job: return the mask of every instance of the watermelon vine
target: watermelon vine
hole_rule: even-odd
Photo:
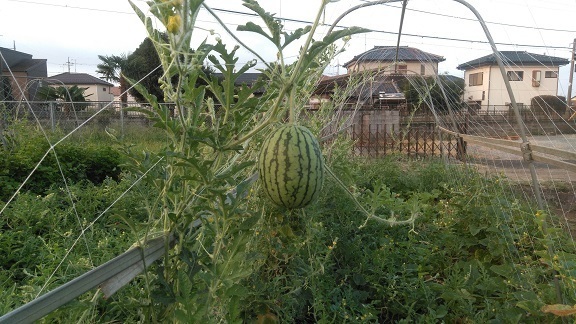
[[[147,2],[150,11],[167,31],[167,39],[148,16],[132,2],[132,6],[142,21],[161,59],[164,74],[160,81],[164,90],[164,101],[173,103],[173,111],[161,103],[136,81],[132,83],[150,103],[152,110],[143,110],[157,126],[165,130],[169,141],[163,151],[156,156],[147,155],[143,161],[133,156],[135,168],[146,174],[152,158],[164,163],[149,181],[159,192],[156,201],[149,206],[149,233],[161,230],[176,237],[176,246],[166,256],[159,273],[148,277],[149,300],[162,300],[163,310],[156,311],[159,305],[150,306],[150,321],[161,322],[169,319],[187,322],[201,322],[208,318],[213,322],[236,322],[240,316],[238,312],[243,281],[264,265],[263,257],[250,249],[259,244],[259,233],[267,231],[267,204],[251,205],[243,197],[256,194],[253,175],[258,171],[264,193],[274,203],[288,209],[303,208],[313,202],[320,194],[325,174],[334,174],[325,163],[318,138],[300,120],[313,88],[328,63],[339,51],[335,43],[368,30],[354,27],[331,32],[317,41],[315,34],[328,0],[321,0],[313,25],[290,32],[284,31],[281,21],[265,10],[254,0],[244,0],[242,4],[261,18],[263,25],[249,22],[236,28],[238,33],[247,32],[258,34],[272,43],[277,50],[277,62],[266,62],[222,22],[214,11],[201,0],[156,0]],[[214,45],[205,40],[194,51],[190,48],[197,15],[202,8],[206,9],[238,43],[254,54],[267,67],[254,85],[237,87],[236,79],[255,65],[255,60],[239,66],[236,53],[240,46],[228,49],[217,36]],[[393,225],[413,222],[416,213],[408,220],[383,219],[375,215],[381,200],[376,191],[372,198],[373,208],[367,210],[336,176],[337,183],[346,191],[369,220],[374,219]],[[305,36],[297,60],[289,65],[284,54],[287,47]],[[202,66],[207,61],[222,75],[221,79],[203,73]],[[266,88],[262,98],[252,94],[260,88]],[[293,230],[282,228],[288,235]]]

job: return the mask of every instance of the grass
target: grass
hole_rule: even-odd
[[[361,204],[383,217],[405,218],[416,209],[420,215],[414,226],[390,227],[367,219],[354,206],[347,193],[339,189],[328,179],[320,200],[303,211],[289,211],[270,206],[255,184],[246,199],[238,202],[241,207],[230,223],[247,235],[224,237],[228,244],[240,244],[242,256],[251,261],[233,269],[249,271],[229,290],[224,308],[234,307],[236,319],[248,322],[263,320],[306,323],[319,322],[553,322],[559,319],[541,311],[544,306],[558,303],[552,278],[559,272],[561,288],[568,304],[575,304],[572,281],[576,256],[574,246],[562,230],[551,226],[548,234],[541,232],[542,212],[534,213],[533,202],[514,199],[502,186],[469,169],[434,159],[411,160],[399,155],[376,159],[350,158],[345,151],[334,151],[329,160],[335,171]],[[0,311],[4,313],[77,276],[123,252],[152,228],[148,207],[155,204],[158,191],[146,181],[134,185],[138,175],[126,168],[118,180],[108,179],[99,184],[82,181],[70,183],[68,191],[54,185],[41,194],[22,191],[0,217],[0,250],[4,257],[0,265]],[[97,291],[90,292],[48,316],[44,322],[82,321],[93,322],[111,321],[134,322],[165,319],[165,310],[187,301],[174,299],[172,290],[163,285],[161,273],[165,262],[173,262],[173,256],[156,264],[108,300],[103,300]],[[125,136],[123,146],[101,134],[93,133],[81,139],[85,145],[141,149],[163,147],[163,137],[150,131],[151,141],[143,140],[136,129],[133,137]],[[201,288],[207,274],[197,263],[178,285]],[[112,204],[111,209],[101,216],[70,251],[81,230]],[[204,260],[195,252],[184,255],[182,250],[178,257],[192,263]],[[187,299],[198,300],[204,293],[201,289],[191,291]],[[255,219],[241,210],[260,210]],[[111,204],[127,190],[128,194],[118,202]],[[224,225],[207,221],[205,227]],[[181,313],[181,318],[190,318],[191,314]],[[236,243],[235,238],[247,237]],[[548,252],[551,245],[555,254]]]

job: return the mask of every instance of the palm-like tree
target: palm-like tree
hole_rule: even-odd
[[[127,101],[127,95],[126,91],[127,87],[127,83],[121,71],[126,67],[127,63],[127,56],[123,54],[121,55],[112,55],[108,56],[102,55],[98,55],[98,57],[103,63],[98,64],[96,73],[100,75],[107,81],[112,82],[119,83],[120,87],[121,99],[122,104],[125,105]]]

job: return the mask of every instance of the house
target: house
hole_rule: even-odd
[[[568,64],[569,60],[563,58],[520,51],[501,51],[499,53],[505,66],[506,76],[510,83],[515,99],[519,106],[529,105],[532,99],[537,96],[547,95],[556,96],[558,91],[558,81],[559,67]],[[508,110],[511,100],[507,91],[506,86],[494,54],[490,54],[459,65],[457,68],[464,71],[465,87],[463,98],[465,102],[479,110]]]
[[[430,76],[438,75],[438,64],[446,59],[444,57],[434,54],[428,53],[419,49],[406,46],[375,46],[374,48],[358,55],[343,65],[349,73],[357,72],[367,70],[379,70],[387,74],[415,75]]]
[[[245,72],[244,74],[238,75],[234,82],[236,87],[244,85],[249,87],[253,87],[254,85],[263,75],[261,72]],[[254,89],[253,96],[259,96],[263,94],[265,90],[264,88]],[[211,75],[221,80],[225,77],[222,73],[212,73]]]
[[[121,90],[119,86],[115,86],[111,87],[111,94],[112,94],[114,98],[113,101],[116,102],[121,102],[121,94],[122,94]],[[136,100],[130,93],[128,90],[126,94],[127,100],[125,101],[130,102],[135,102]]]
[[[381,72],[379,73],[351,73],[334,76],[323,76],[317,85],[310,100],[310,105],[312,109],[317,109],[323,103],[333,100],[337,92],[346,89],[344,104],[352,108],[357,107],[368,107],[380,109],[396,109],[405,104],[405,100],[404,95],[397,84],[403,77],[387,75]]]
[[[323,102],[330,100],[334,93],[335,87],[344,88],[351,84],[357,84],[352,89],[348,89],[349,93],[348,103],[363,106],[370,106],[380,109],[399,109],[405,105],[406,101],[399,85],[409,77],[425,77],[438,76],[438,63],[446,60],[441,56],[426,52],[416,48],[405,46],[375,46],[374,48],[358,55],[343,65],[348,70],[347,74],[330,77],[323,77],[317,86],[310,103],[312,107],[318,106]]]
[[[391,132],[399,128],[400,118],[400,111],[406,107],[406,99],[398,85],[406,76],[387,74],[382,71],[376,71],[357,72],[334,76],[323,76],[312,93],[309,103],[309,109],[314,110],[321,109],[322,105],[332,102],[336,102],[341,111],[336,114],[337,120],[325,125],[323,137],[333,133],[336,128],[342,127],[342,120],[352,131],[365,136],[375,132]]]
[[[33,55],[6,48],[0,47],[0,84],[1,88],[0,95],[0,100],[14,100],[19,101],[24,99],[32,101],[40,84],[40,80],[47,76],[47,59],[34,59]]]
[[[76,85],[81,88],[88,88],[85,92],[86,100],[89,101],[99,101],[108,102],[114,100],[114,96],[112,93],[113,84],[98,78],[85,73],[73,73],[68,72],[56,75],[55,75],[45,79],[45,82],[52,86],[64,86],[68,87]]]

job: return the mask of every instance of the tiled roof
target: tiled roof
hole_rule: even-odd
[[[500,51],[500,53],[502,60],[505,65],[527,65],[550,66],[559,66],[568,64],[570,60],[563,58],[531,53],[524,51]],[[491,65],[497,65],[496,57],[493,53],[459,65],[456,69],[465,70],[482,66]]]
[[[238,76],[235,81],[235,86],[239,86],[243,84],[250,86],[256,82],[262,73],[259,72],[255,73],[246,72]],[[220,73],[213,73],[213,75],[220,79],[222,79],[224,74]]]
[[[348,62],[343,65],[347,67],[353,63],[362,62],[384,61],[393,62],[395,61],[398,48],[398,61],[408,62],[412,61],[424,62],[428,61],[437,62],[441,62],[445,60],[445,58],[441,56],[425,52],[416,48],[404,46],[397,47],[395,46],[375,46],[374,48],[356,56]]]
[[[73,85],[91,85],[98,84],[102,85],[113,86],[113,84],[98,78],[85,73],[70,73],[66,72],[61,74],[55,75],[47,78],[46,81],[50,83],[56,84]]]
[[[360,84],[355,86],[354,89],[350,89],[349,97],[364,99],[372,97],[378,97],[382,94],[397,94],[397,98],[403,99],[404,97],[397,84],[397,79],[389,76],[379,75],[380,76],[375,76],[370,84]],[[314,92],[315,94],[332,93],[335,87],[346,87],[352,75],[348,74],[342,74],[344,75],[332,76],[323,76],[316,88]]]
[[[10,69],[14,72],[25,72],[32,68],[33,68],[39,65],[44,64],[45,65],[47,60],[45,59],[23,59],[16,64],[10,67]]]
[[[33,55],[13,50],[8,48],[0,47],[0,52],[5,60],[6,60],[8,67],[12,68],[13,66],[17,65],[20,61],[28,59],[32,59]],[[1,64],[5,70],[6,68],[5,64]]]
[[[249,72],[245,72],[237,77],[235,81],[235,86],[238,86],[245,85],[251,88],[254,84],[262,74],[261,72],[255,72],[257,73]],[[258,88],[260,89],[254,89],[254,94],[260,94],[264,92],[266,88],[262,87]],[[220,79],[221,81],[223,78],[223,74],[221,73],[213,73],[212,75]]]

